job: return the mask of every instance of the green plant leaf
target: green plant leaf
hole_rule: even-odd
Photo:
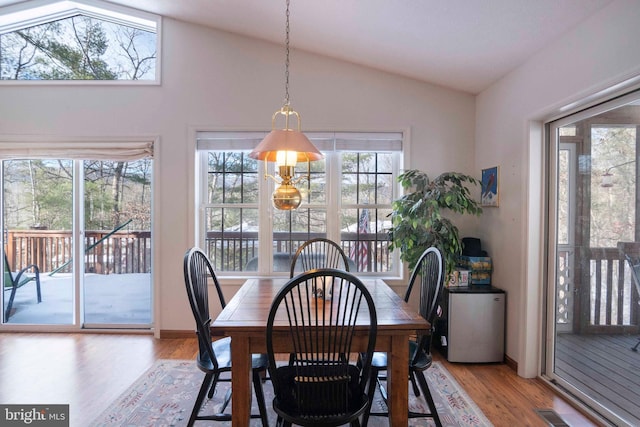
[[[401,253],[400,257],[412,270],[423,251],[430,246],[437,246],[444,255],[447,275],[451,272],[462,249],[457,227],[445,216],[443,211],[449,211],[459,214],[481,215],[482,210],[477,201],[472,198],[468,186],[478,186],[480,181],[470,176],[456,172],[444,172],[431,181],[426,173],[413,169],[404,172],[397,177],[406,193],[392,203],[392,228],[390,232],[391,244],[389,249],[400,249]]]

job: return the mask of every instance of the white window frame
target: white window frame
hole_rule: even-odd
[[[399,154],[393,160],[393,169],[394,179],[391,200],[401,197],[402,188],[395,178],[400,174],[408,153],[407,132],[400,131],[380,132],[304,132],[325,155],[326,167],[326,205],[310,205],[304,202],[301,207],[324,209],[330,212],[333,206],[339,211],[361,207],[365,205],[351,204],[342,205],[340,194],[340,176],[341,166],[339,152],[344,151],[354,152],[361,151],[384,151],[386,143],[375,139],[383,137],[389,139],[396,138],[400,145],[386,151],[395,151]],[[266,136],[268,132],[232,132],[200,131],[194,130],[193,134],[195,142],[196,159],[194,171],[195,189],[194,195],[195,217],[195,245],[201,247],[206,247],[204,236],[206,232],[204,209],[210,205],[203,203],[207,198],[207,155],[200,155],[209,151],[242,151],[249,150]],[[271,195],[275,187],[273,181],[264,179],[264,162],[258,162],[258,173],[259,177],[258,192],[259,225],[258,238],[260,242],[271,241],[273,233],[272,224],[272,216],[275,209],[271,202]],[[217,271],[216,274],[226,278],[259,276],[263,277],[288,275],[288,272],[274,272],[271,263],[261,263],[258,271]],[[390,255],[392,267],[388,272],[358,272],[359,275],[392,279],[402,278],[404,268],[398,253],[395,249]],[[340,241],[340,216],[328,214],[326,232],[329,239]],[[272,245],[259,244],[258,257],[262,259],[272,259],[273,255]],[[367,204],[367,208],[378,208],[391,209],[391,205]],[[255,204],[234,204],[233,208],[256,208]],[[267,164],[271,175],[275,170],[274,164]],[[256,142],[251,146],[246,144],[245,139],[252,139]],[[318,138],[329,141],[328,145],[316,142]],[[199,142],[211,138],[206,143]]]

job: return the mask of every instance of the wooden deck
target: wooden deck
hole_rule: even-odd
[[[592,334],[588,335],[558,334],[556,345],[556,375],[575,385],[596,402],[612,411],[632,425],[640,426],[640,352],[635,352],[630,349],[637,341],[638,335],[612,335]]]

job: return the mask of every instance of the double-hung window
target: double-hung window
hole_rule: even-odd
[[[296,176],[311,176],[297,184],[304,201],[295,211],[277,211],[270,202],[275,182],[264,179],[265,172],[274,176],[274,165],[251,159],[247,156],[266,134],[261,132],[197,132],[198,165],[197,216],[197,230],[198,245],[206,250],[220,275],[268,275],[289,273],[290,258],[304,241],[317,237],[326,237],[339,243],[360,273],[391,277],[400,275],[400,263],[396,254],[390,252],[388,231],[391,225],[391,203],[398,195],[397,176],[402,164],[403,134],[398,132],[360,133],[351,132],[331,133],[304,133],[325,156],[324,160],[308,163],[299,163],[296,168]]]

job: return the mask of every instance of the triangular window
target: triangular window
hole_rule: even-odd
[[[0,81],[12,80],[117,81],[159,82],[159,41],[160,17],[138,11],[94,1],[83,0],[65,1],[28,2],[0,9]]]

